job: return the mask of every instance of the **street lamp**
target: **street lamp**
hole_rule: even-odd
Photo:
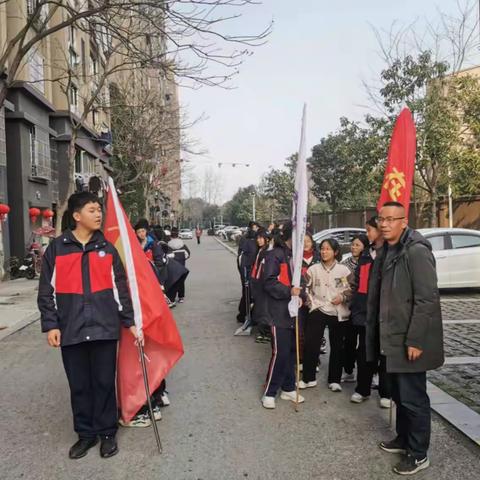
[[[256,212],[255,195],[256,195],[255,192],[251,192],[252,198],[252,209],[253,221],[256,221]]]

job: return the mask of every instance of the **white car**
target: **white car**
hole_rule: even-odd
[[[432,244],[433,253],[436,260],[436,264],[439,288],[475,288],[480,287],[480,231],[467,229],[455,228],[429,228],[417,230]]]
[[[182,239],[193,239],[193,234],[192,230],[188,229],[181,229],[179,232],[179,238]]]

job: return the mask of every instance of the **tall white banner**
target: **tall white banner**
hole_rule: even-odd
[[[306,103],[303,108],[300,143],[296,168],[295,181],[295,188],[293,197],[292,220],[293,229],[292,238],[292,263],[293,287],[300,287],[303,256],[304,238],[306,230],[307,218],[308,190],[308,182],[306,158]],[[293,297],[289,307],[290,314],[293,316],[298,316],[298,297]]]

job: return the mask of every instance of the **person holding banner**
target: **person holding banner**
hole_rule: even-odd
[[[99,199],[89,191],[70,195],[67,214],[70,218],[72,229],[67,229],[49,245],[44,255],[38,291],[38,306],[41,313],[41,329],[46,333],[49,346],[61,347],[62,359],[70,387],[74,426],[79,439],[69,450],[70,459],[78,459],[86,455],[89,449],[96,445],[100,436],[101,443],[100,453],[105,459],[119,453],[116,441],[117,421],[116,376],[117,344],[120,337],[120,327],[129,328],[133,336],[137,338],[137,331],[134,322],[133,309],[124,268],[116,248],[106,240],[100,229],[102,224],[102,209]]]
[[[292,224],[289,222],[284,225],[282,233],[276,236],[273,250],[266,255],[262,279],[263,289],[268,315],[272,322],[271,335],[272,354],[268,371],[265,390],[262,400],[263,407],[267,409],[274,409],[277,393],[281,389],[281,399],[300,403],[304,402],[304,398],[296,395],[295,384],[296,343],[295,332],[295,320],[290,314],[288,304],[293,296],[299,296],[301,288],[292,288],[292,275],[290,267],[290,261],[292,254]]]
[[[392,381],[392,396],[397,407],[396,420],[397,437],[391,441],[381,442],[379,446],[386,452],[404,454],[402,460],[393,468],[394,472],[404,475],[414,474],[430,465],[428,454],[431,428],[430,405],[426,383],[426,372],[441,366],[444,362],[442,319],[434,256],[429,242],[418,232],[408,227],[406,209],[401,203],[392,201],[383,204],[377,219],[380,230],[386,242],[373,264],[370,281],[367,309],[367,330],[366,334],[367,360],[375,360],[378,346],[381,354],[386,357],[386,367]]]

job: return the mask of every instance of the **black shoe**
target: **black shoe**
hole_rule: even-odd
[[[379,447],[383,450],[389,453],[404,454],[406,454],[405,444],[403,440],[399,437],[397,436],[394,440],[390,441],[384,441],[380,442]]]
[[[80,438],[69,450],[69,459],[79,459],[83,457],[87,454],[89,449],[96,445],[98,442],[98,438],[94,437],[96,438],[84,439]]]
[[[400,463],[393,467],[393,471],[398,474],[403,475],[412,475],[416,473],[429,467],[430,463],[427,456],[420,460],[416,460],[412,455],[406,455],[401,461]]]
[[[100,454],[102,458],[108,458],[113,456],[117,454],[119,450],[118,449],[117,443],[115,437],[116,436],[102,436],[101,439]]]

